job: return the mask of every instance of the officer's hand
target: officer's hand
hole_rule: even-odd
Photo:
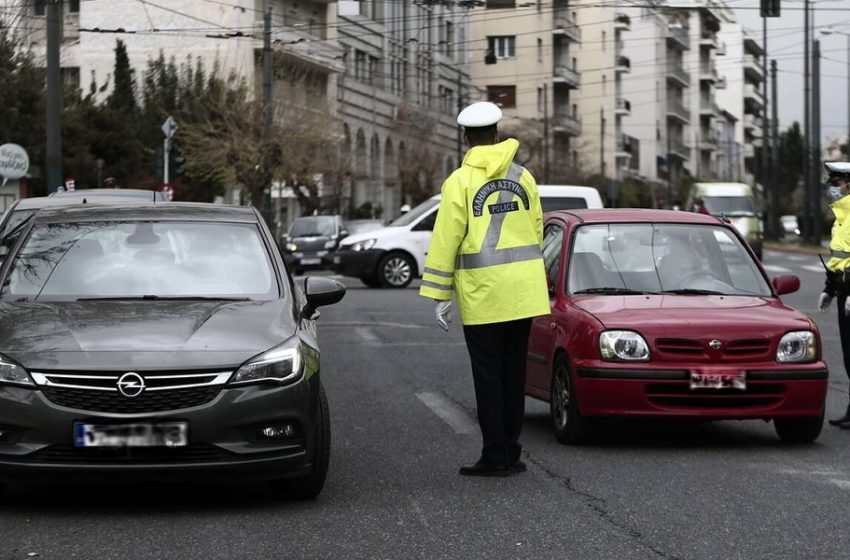
[[[834,298],[826,293],[821,293],[818,302],[818,309],[822,312],[826,312],[830,306],[833,299]],[[848,304],[845,301],[845,313],[847,313]],[[850,300],[850,298],[847,299]]]
[[[845,299],[844,310],[844,315],[846,316],[850,316],[850,297],[849,298]]]
[[[436,320],[438,324],[443,330],[448,331],[448,325],[451,321],[451,316],[452,300],[437,301],[435,312],[436,312]]]

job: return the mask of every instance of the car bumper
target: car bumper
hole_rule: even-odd
[[[334,262],[334,253],[327,251],[321,251],[316,253],[306,252],[284,253],[284,260],[289,270],[332,270]]]
[[[0,386],[0,429],[5,435],[0,441],[0,478],[45,481],[64,475],[101,480],[111,477],[155,477],[159,479],[211,479],[234,478],[276,479],[302,475],[309,472],[315,444],[315,421],[318,402],[318,378],[314,375],[310,381],[302,380],[290,386],[248,385],[222,389],[211,401],[199,406],[155,413],[121,414],[88,411],[58,405],[39,390]],[[183,422],[187,424],[188,441],[186,447],[75,447],[74,425],[79,422],[99,424]],[[262,427],[285,422],[292,424],[296,432],[291,436],[270,441],[258,434]]]
[[[825,363],[820,362],[793,367],[759,367],[752,365],[735,367],[715,365],[689,368],[683,367],[611,367],[610,363],[598,362],[577,367],[575,379],[581,413],[588,416],[685,416],[712,419],[735,418],[739,419],[811,416],[817,416],[823,412],[828,382],[828,371]],[[746,389],[690,389],[690,373],[724,373],[745,371]]]
[[[380,259],[387,253],[382,249],[368,249],[370,250],[359,251],[341,250],[336,252],[334,259],[334,271],[338,274],[359,278],[375,276]]]

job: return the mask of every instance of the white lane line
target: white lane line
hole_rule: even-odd
[[[324,327],[384,327],[396,329],[417,329],[426,328],[426,325],[417,324],[373,321],[365,322],[346,322],[325,322],[320,324]],[[428,325],[429,328],[432,325]]]
[[[763,268],[769,271],[776,272],[791,272],[791,269],[784,267],[776,265],[763,265]]]
[[[824,272],[824,269],[822,265],[803,265],[799,267],[801,268],[809,271],[818,272]]]
[[[775,470],[779,473],[796,477],[812,482],[830,484],[842,490],[850,490],[850,480],[848,480],[848,473],[836,469],[824,468],[812,470],[805,470],[790,468],[781,468]]]
[[[356,327],[354,330],[357,335],[362,339],[367,342],[377,342],[378,339],[369,327]]]
[[[808,260],[810,257],[805,256],[801,255],[788,255],[786,258],[791,261],[800,262]]]
[[[477,432],[477,426],[463,408],[438,393],[428,392],[416,393],[416,396],[440,418],[448,424],[456,433],[466,435],[471,435]]]

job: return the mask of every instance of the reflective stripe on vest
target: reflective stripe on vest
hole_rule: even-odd
[[[832,257],[841,258],[850,258],[850,252],[841,251],[830,248],[830,254]]]
[[[421,282],[421,286],[425,286],[434,289],[448,291],[453,291],[453,285],[444,285],[424,280]]]
[[[456,269],[472,269],[542,258],[542,253],[539,244],[499,249],[496,248],[501,233],[501,229],[507,212],[491,214],[491,220],[480,251],[474,254],[461,254],[456,257]],[[511,163],[506,179],[519,183],[523,170],[521,166]],[[500,191],[499,198],[497,204],[510,203],[515,193],[508,191]]]

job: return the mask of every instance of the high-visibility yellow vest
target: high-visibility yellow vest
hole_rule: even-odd
[[[835,216],[835,220],[833,224],[831,232],[830,249],[831,257],[827,263],[827,268],[833,272],[838,272],[846,270],[850,267],[850,196],[844,196],[830,206]]]
[[[543,233],[541,204],[535,181],[529,172],[512,161],[520,143],[513,138],[494,145],[475,146],[468,151],[461,166],[444,182],[441,192],[442,196],[424,269],[420,295],[438,300],[448,300],[456,293],[461,320],[466,325],[496,323],[550,314],[549,298],[541,249]]]

